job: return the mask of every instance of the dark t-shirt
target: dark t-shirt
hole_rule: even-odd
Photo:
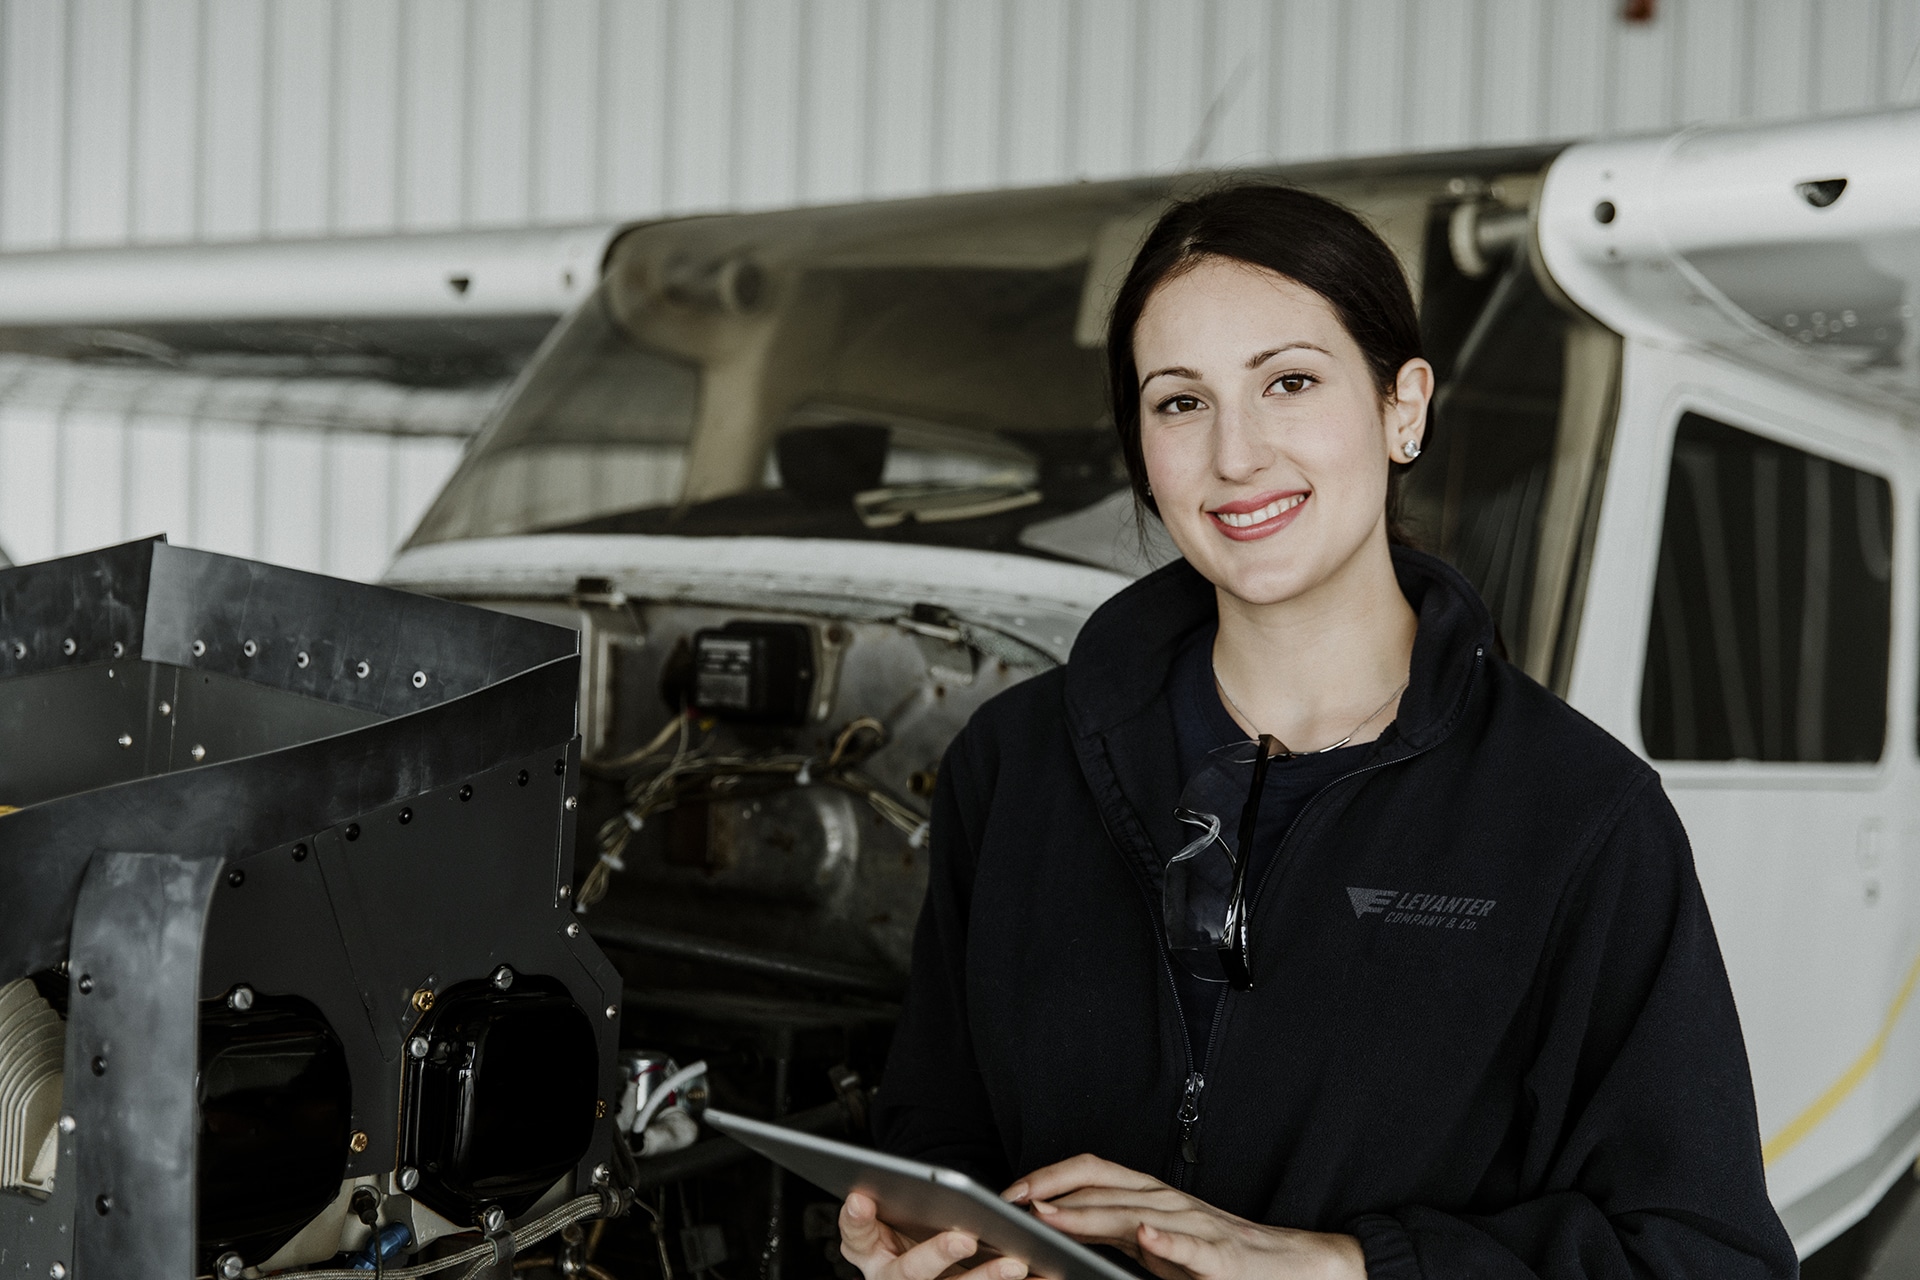
[[[1169,698],[1175,723],[1176,748],[1183,779],[1197,774],[1209,753],[1228,744],[1247,741],[1247,734],[1234,721],[1218,695],[1211,658],[1216,626],[1203,627],[1180,651],[1170,671]],[[1256,892],[1289,828],[1307,802],[1328,784],[1362,766],[1373,747],[1372,742],[1272,761],[1268,770],[1246,881],[1249,899]],[[1224,985],[1192,975],[1176,958],[1173,966],[1196,1073],[1205,1071],[1211,1029]],[[1231,826],[1239,821],[1238,813],[1221,816]]]

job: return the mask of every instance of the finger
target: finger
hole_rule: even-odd
[[[893,1280],[936,1280],[952,1265],[973,1255],[977,1250],[976,1240],[964,1232],[948,1231],[932,1237],[900,1254],[887,1268],[887,1275]]]
[[[1144,1190],[1165,1186],[1159,1180],[1090,1154],[1082,1154],[1035,1171],[1003,1193],[1005,1198],[1016,1202],[1049,1199],[1086,1186],[1102,1186],[1138,1190]]]
[[[962,1273],[953,1280],[1023,1280],[1029,1274],[1026,1264],[1018,1259],[1010,1257],[1000,1257]]]
[[[1134,1208],[1172,1213],[1194,1208],[1196,1203],[1191,1197],[1170,1187],[1162,1186],[1146,1190],[1131,1190],[1108,1187],[1087,1187],[1041,1202],[1059,1208]]]
[[[1077,1239],[1132,1242],[1141,1224],[1152,1225],[1156,1230],[1186,1234],[1205,1234],[1208,1225],[1205,1217],[1188,1210],[1171,1212],[1134,1206],[1086,1208],[1064,1208],[1052,1203],[1035,1205],[1043,1222]]]
[[[843,1201],[838,1218],[842,1252],[851,1261],[880,1251],[883,1241],[883,1229],[877,1218],[877,1205],[871,1198],[858,1192],[852,1192]]]

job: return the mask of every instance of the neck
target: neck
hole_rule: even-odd
[[[1380,706],[1407,682],[1417,619],[1398,586],[1383,532],[1363,545],[1337,572],[1305,594],[1278,603],[1254,604],[1217,589],[1219,627],[1212,654],[1216,678],[1229,696],[1226,709],[1248,734],[1271,733],[1296,751],[1318,750],[1352,733],[1354,744],[1373,740],[1395,716],[1397,698]]]

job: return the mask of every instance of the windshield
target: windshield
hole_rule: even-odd
[[[1133,182],[667,222],[636,228],[614,246],[598,293],[550,340],[417,531],[412,545],[469,537],[549,532],[797,536],[935,544],[1058,557],[1135,573],[1172,555],[1164,536],[1142,543],[1106,403],[1102,338],[1110,300],[1147,228],[1174,193],[1174,184]],[[1568,609],[1578,609],[1591,495],[1602,472],[1619,354],[1614,335],[1572,315],[1544,292],[1525,251],[1463,271],[1448,238],[1463,201],[1523,208],[1534,186],[1531,174],[1476,185],[1442,170],[1315,185],[1364,214],[1402,258],[1421,296],[1423,331],[1441,382],[1431,454],[1408,474],[1404,511],[1416,540],[1457,564],[1485,595],[1510,653],[1537,677],[1555,684],[1570,659]]]

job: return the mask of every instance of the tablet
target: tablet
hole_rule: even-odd
[[[703,1118],[710,1126],[841,1199],[855,1189],[874,1198],[882,1221],[923,1239],[941,1230],[958,1229],[977,1237],[984,1249],[1024,1261],[1032,1275],[1055,1280],[1140,1280],[1136,1276],[1043,1223],[1028,1210],[1009,1203],[957,1171],[902,1158],[709,1108]],[[975,1259],[964,1259],[958,1265],[969,1266]]]

